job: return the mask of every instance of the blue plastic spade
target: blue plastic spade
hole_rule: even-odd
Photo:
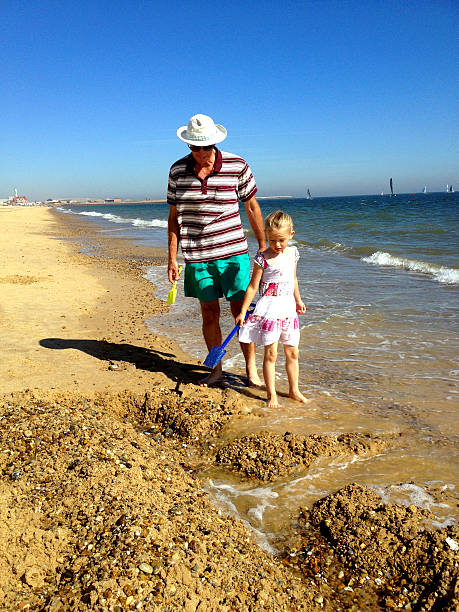
[[[224,341],[221,346],[211,348],[208,355],[204,361],[204,365],[212,369],[219,363],[226,353],[225,349],[228,344],[234,336],[241,326],[236,325]],[[252,313],[255,306],[255,304],[251,304],[250,309],[246,313],[244,321],[246,320],[248,316]]]

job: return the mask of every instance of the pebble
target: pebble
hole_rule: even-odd
[[[22,473],[18,470],[14,470],[10,475],[10,479],[13,480],[18,480],[20,478],[21,474]]]
[[[459,549],[459,544],[452,538],[448,537],[447,536],[445,540],[451,550],[455,551]]]
[[[139,570],[146,574],[152,574],[153,572],[153,567],[150,565],[146,563],[141,563],[138,567]]]

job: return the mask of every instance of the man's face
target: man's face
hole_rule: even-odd
[[[210,146],[201,147],[192,145],[188,145],[191,151],[194,159],[201,165],[206,165],[214,161],[215,156],[215,152],[214,145],[208,145]]]

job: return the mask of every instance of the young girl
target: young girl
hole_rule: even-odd
[[[297,263],[299,256],[297,247],[288,247],[289,240],[294,236],[292,218],[280,210],[269,215],[265,221],[265,231],[269,247],[255,256],[252,276],[246,292],[240,314],[235,318],[235,323],[240,325],[239,340],[243,343],[253,342],[264,345],[263,375],[267,391],[267,408],[279,407],[275,386],[275,369],[278,341],[283,342],[286,359],[286,368],[289,384],[289,397],[304,403],[310,402],[300,392],[298,386],[299,369],[298,360],[298,346],[300,337],[298,313],[304,314],[306,308],[300,296],[296,274]],[[258,289],[261,296],[253,313],[244,321],[247,310]]]

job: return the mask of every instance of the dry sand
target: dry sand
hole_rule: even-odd
[[[431,516],[413,507],[382,506],[374,492],[354,484],[317,502],[312,509],[291,509],[298,518],[297,528],[279,543],[280,554],[273,556],[258,548],[244,524],[220,513],[203,491],[195,473],[204,465],[220,460],[251,478],[270,480],[296,469],[306,469],[315,456],[375,452],[394,441],[352,435],[339,439],[318,436],[307,439],[263,434],[235,441],[216,455],[208,450],[225,423],[251,411],[261,403],[256,393],[225,389],[199,389],[195,384],[204,371],[202,365],[192,360],[173,342],[149,332],[143,321],[168,307],[142,275],[143,266],[164,263],[164,251],[137,247],[124,240],[107,240],[86,224],[46,208],[0,208],[1,239],[0,296],[1,337],[0,397],[0,610],[200,610],[454,610],[457,606],[457,526],[434,530]],[[79,252],[85,246],[92,255]]]

